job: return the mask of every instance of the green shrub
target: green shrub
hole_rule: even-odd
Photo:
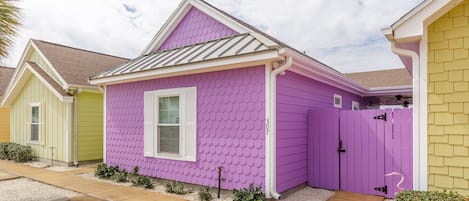
[[[235,199],[234,197],[234,201],[266,201],[266,197],[262,190],[262,189],[260,186],[254,187],[254,184],[251,183],[248,188],[244,188],[239,190],[235,189],[233,193],[234,193]]]
[[[183,183],[178,182],[174,181],[173,182],[167,183],[166,183],[165,187],[166,187],[165,191],[169,193],[177,194],[179,195],[183,195],[193,192],[190,190],[186,190]]]
[[[0,159],[3,160],[13,160],[16,162],[24,162],[31,161],[33,156],[33,152],[31,147],[30,146],[26,146],[13,143],[1,143],[0,146]]]
[[[107,164],[103,163],[101,164],[99,164],[95,172],[95,176],[96,176],[103,179],[111,179],[115,174],[119,172],[119,170],[118,166],[107,166]]]
[[[450,192],[422,191],[405,191],[398,194],[395,199],[397,201],[467,201],[469,198],[461,195],[455,192]]]
[[[0,160],[9,160],[8,153],[8,149],[9,143],[0,143]]]
[[[213,198],[211,193],[210,192],[210,187],[202,187],[199,192],[198,194],[199,196],[199,200],[202,201],[211,201]]]

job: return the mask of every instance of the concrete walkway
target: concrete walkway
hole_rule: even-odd
[[[51,185],[81,193],[90,196],[106,200],[120,201],[133,200],[137,201],[141,200],[158,201],[184,201],[184,199],[149,191],[139,188],[122,186],[110,183],[88,179],[75,175],[81,171],[57,172],[45,169],[32,167],[18,163],[8,161],[0,160],[0,171],[28,178]],[[88,200],[87,198],[82,200]]]

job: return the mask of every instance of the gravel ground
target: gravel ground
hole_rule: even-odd
[[[80,195],[74,192],[55,187],[34,181],[24,178],[20,178],[20,179],[0,181],[0,201],[47,201],[65,197],[71,198]]]
[[[310,188],[311,187],[306,187],[282,199],[282,201],[326,201],[327,199],[335,194],[335,193],[336,192],[327,190]]]

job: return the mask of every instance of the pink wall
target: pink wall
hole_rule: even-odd
[[[308,110],[323,109],[333,108],[333,99],[334,93],[341,95],[343,99],[343,109],[351,110],[351,100],[361,101],[360,97],[322,83],[288,71],[285,75],[278,77],[277,86],[277,190],[281,192],[301,184],[307,182],[307,114]]]
[[[217,166],[223,166],[223,189],[229,189],[245,187],[252,183],[263,186],[265,174],[264,164],[265,160],[264,141],[265,98],[264,67],[252,67],[241,69],[215,72],[152,80],[108,86],[107,91],[107,133],[106,140],[108,164],[115,165],[130,171],[137,164],[140,168],[142,174],[154,177],[204,185],[217,186]],[[143,157],[143,124],[143,102],[144,92],[159,89],[197,86],[197,162],[185,162]]]
[[[171,34],[161,46],[158,51],[162,51],[181,47],[193,44],[199,43],[230,36],[237,34],[237,33],[228,27],[222,24],[206,14],[197,9],[193,7],[186,15]]]

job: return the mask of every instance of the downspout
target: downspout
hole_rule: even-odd
[[[398,55],[406,56],[411,57],[412,61],[412,69],[413,91],[414,108],[413,111],[413,122],[420,122],[420,115],[419,117],[420,109],[420,91],[419,89],[420,77],[419,73],[420,69],[420,56],[415,52],[410,50],[398,48],[395,40],[391,40],[391,48],[394,53]],[[413,174],[414,188],[421,189],[420,182],[420,175],[416,173],[418,173],[421,168],[421,164],[413,164]],[[420,133],[421,135],[419,123],[418,126],[413,126],[413,142],[414,142],[420,142],[421,138]],[[428,146],[417,143],[418,147],[413,147],[413,157],[418,157],[418,161],[420,161],[420,152],[421,146]]]
[[[287,56],[285,63],[277,68],[271,72],[270,79],[270,118],[271,123],[270,124],[271,135],[269,137],[270,151],[269,156],[270,168],[269,172],[270,178],[270,187],[269,191],[272,198],[279,200],[281,196],[277,191],[276,186],[276,106],[276,91],[277,75],[282,73],[289,69],[292,65],[292,56]]]

